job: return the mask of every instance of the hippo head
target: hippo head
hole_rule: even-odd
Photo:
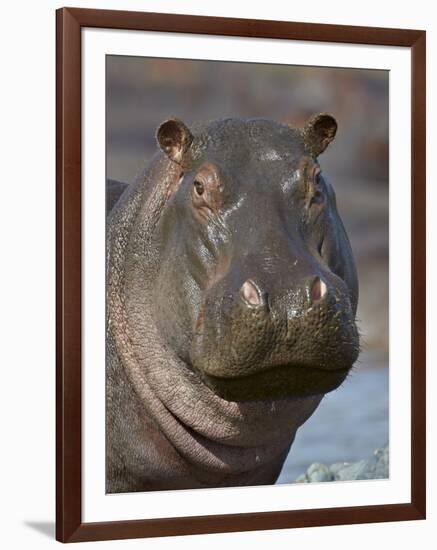
[[[231,402],[324,394],[338,387],[346,377],[359,353],[359,339],[355,322],[358,294],[357,278],[350,245],[337,209],[334,191],[316,159],[336,136],[337,124],[332,115],[320,114],[312,117],[301,130],[268,120],[225,119],[189,129],[182,121],[172,118],[158,128],[157,141],[166,155],[178,168],[177,179],[157,228],[157,245],[160,251],[160,269],[155,288],[155,316],[159,330],[178,356],[219,396]]]

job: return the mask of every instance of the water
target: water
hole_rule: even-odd
[[[362,354],[360,364],[340,388],[325,397],[312,417],[300,428],[284,465],[277,483],[291,483],[314,462],[329,464],[337,462],[354,462],[370,456],[373,450],[386,444],[388,440],[389,430],[389,370],[386,358],[373,354]]]

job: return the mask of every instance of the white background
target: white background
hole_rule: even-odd
[[[2,345],[1,412],[2,426],[1,465],[2,547],[7,548],[45,548],[56,544],[53,539],[54,497],[54,274],[54,260],[55,54],[55,8],[63,5],[57,1],[10,3],[2,7],[2,58],[0,139],[2,144],[1,259],[1,286],[3,298],[0,309],[0,331]],[[431,12],[433,3],[420,0],[407,4],[369,0],[357,9],[356,4],[336,1],[284,2],[271,0],[267,3],[184,1],[105,1],[75,2],[76,6],[274,19],[411,28],[426,28],[428,32],[428,98],[435,97],[428,105],[428,120],[436,120],[437,75],[435,49],[437,37],[437,21]],[[336,550],[378,547],[385,543],[400,549],[415,547],[433,548],[435,544],[437,503],[435,470],[428,468],[428,521],[234,534],[227,534],[147,540],[147,548],[222,548],[223,544],[263,548],[268,545],[277,548],[303,547],[311,549],[334,546]],[[436,400],[431,398],[431,388],[436,387],[437,376],[431,367],[428,372],[429,432],[429,465],[437,461],[437,437],[433,418],[437,413]],[[429,304],[429,365],[436,365],[437,353],[431,349],[431,338],[436,329],[436,316]],[[99,542],[97,547],[144,547],[145,541]],[[429,172],[428,203],[429,220],[437,194]],[[436,258],[429,248],[429,282],[435,277]],[[429,123],[428,152],[437,151],[437,141]],[[436,309],[435,288],[429,285],[429,299]],[[435,222],[428,237],[428,242],[436,242]]]

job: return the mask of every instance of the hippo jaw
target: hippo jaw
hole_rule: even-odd
[[[349,372],[350,368],[341,368],[333,370],[327,370],[310,367],[306,365],[289,364],[282,366],[275,366],[254,374],[240,377],[217,377],[203,373],[201,375],[202,379],[206,385],[220,397],[229,401],[246,401],[284,398],[289,396],[308,397],[327,393],[334,390],[340,386],[346,378]]]

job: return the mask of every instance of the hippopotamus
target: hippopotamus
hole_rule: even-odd
[[[333,186],[322,171],[317,158],[334,139],[338,125],[334,116],[324,113],[312,116],[301,129],[271,120],[230,118],[189,125],[174,117],[163,122],[157,130],[157,152],[134,182],[126,187],[107,217],[107,257],[106,492],[125,492],[274,484],[299,428],[314,412],[326,393],[336,389],[346,378],[359,354],[359,337],[355,320],[358,296],[357,274],[349,240],[338,212]]]

